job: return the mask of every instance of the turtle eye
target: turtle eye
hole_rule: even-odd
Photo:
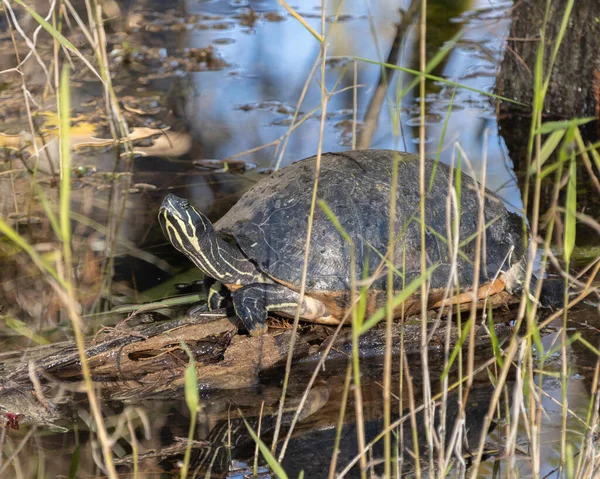
[[[186,209],[188,209],[190,206],[190,204],[188,200],[182,200],[180,204],[181,208]]]

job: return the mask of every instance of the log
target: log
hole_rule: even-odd
[[[154,315],[144,312],[142,324],[127,329],[122,325],[109,329],[91,341],[86,351],[93,380],[101,387],[104,398],[116,400],[156,397],[171,397],[183,388],[188,358],[181,345],[184,341],[195,357],[199,388],[203,391],[215,391],[211,398],[224,397],[235,398],[237,404],[257,404],[256,389],[248,389],[259,385],[262,377],[275,375],[280,377],[290,348],[291,331],[289,327],[271,328],[265,336],[254,337],[238,334],[237,319],[224,316],[216,317],[214,313],[193,315],[147,323]],[[28,350],[0,354],[0,367],[4,373],[0,381],[0,421],[18,426],[19,422],[51,427],[61,415],[61,409],[46,399],[51,388],[58,385],[78,391],[82,378],[79,358],[74,342],[64,342]],[[351,328],[343,328],[337,337],[331,327],[312,325],[301,327],[294,348],[294,363],[306,369],[305,380],[322,357],[329,343],[333,341],[327,360],[346,362],[351,353]],[[359,344],[361,357],[380,359],[385,347],[385,329],[374,328],[361,336]],[[421,323],[417,321],[394,325],[394,338],[404,331],[404,351],[409,355],[420,356]],[[432,354],[443,349],[447,332],[447,321],[429,323],[429,347]],[[481,351],[491,351],[490,339],[485,328],[479,326],[475,345]],[[498,322],[495,333],[500,337],[506,337],[512,329]],[[450,348],[456,343],[461,334],[454,326],[450,326]],[[399,341],[394,341],[394,355],[400,354]],[[275,392],[268,401],[274,403],[279,396]],[[33,371],[35,382],[30,379]],[[62,399],[68,403],[68,395]]]

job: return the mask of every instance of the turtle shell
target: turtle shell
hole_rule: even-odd
[[[421,251],[419,209],[419,155],[383,150],[354,150],[322,155],[317,196],[327,204],[355,246],[355,270],[358,279],[375,273],[388,249],[390,196],[394,158],[399,158],[395,219],[396,241],[393,262],[397,270],[394,289],[399,290],[421,274]],[[254,185],[214,227],[222,234],[232,236],[247,257],[275,280],[297,290],[301,284],[310,207],[315,176],[316,156],[291,164]],[[351,247],[318,205],[315,210],[306,284],[308,294],[348,292],[351,284]],[[450,185],[455,184],[451,167],[426,159],[425,170],[428,192],[425,202],[426,220],[426,256],[428,265],[437,265],[431,276],[430,288],[445,288],[451,271],[451,258],[446,238],[455,218],[448,217]],[[485,229],[479,282],[483,284],[521,259],[525,251],[523,217],[508,211],[501,200],[489,190],[485,190]],[[473,282],[481,186],[469,176],[461,174],[459,233],[460,251],[457,262],[457,281],[462,289],[467,289]],[[380,276],[371,286],[372,290],[385,290],[387,283],[385,269],[379,268]]]

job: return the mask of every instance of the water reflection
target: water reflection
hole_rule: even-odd
[[[189,47],[202,47],[223,37],[233,40],[232,44],[220,47],[223,58],[235,65],[235,75],[211,74],[191,74],[195,94],[186,98],[185,114],[197,141],[202,143],[205,153],[212,157],[223,158],[276,140],[287,131],[285,119],[290,117],[290,110],[260,108],[261,104],[272,101],[291,106],[296,104],[315,60],[319,54],[319,45],[306,29],[290,17],[277,23],[262,19],[259,27],[250,31],[240,24],[228,31],[201,30],[189,35]],[[459,142],[473,165],[475,175],[481,178],[482,158],[487,157],[487,181],[490,188],[496,190],[516,209],[522,206],[520,195],[511,172],[511,163],[498,132],[493,101],[481,94],[430,83],[428,87],[428,154],[436,153],[443,125],[452,96],[454,106],[443,143],[442,161],[452,162],[454,142]],[[477,89],[491,91],[494,84],[493,74],[500,56],[501,41],[509,22],[502,13],[507,7],[506,2],[482,1],[476,2],[444,2],[430,2],[430,11],[444,11],[444,16],[433,16],[428,29],[428,52],[436,52],[460,29],[463,34],[458,46],[434,73]],[[377,2],[372,5],[357,1],[343,3],[340,14],[346,16],[347,22],[327,26],[330,30],[328,55],[337,57],[352,56],[384,60],[397,31],[390,19],[400,20],[397,2]],[[406,95],[400,108],[400,117],[404,125],[402,138],[394,134],[390,114],[395,114],[394,97],[397,82],[405,85],[414,79],[407,74],[398,74],[390,87],[389,102],[382,109],[378,129],[371,147],[396,148],[417,152],[418,146],[413,142],[419,131],[412,122],[418,114],[418,100],[412,92]],[[350,119],[353,106],[352,89],[331,97],[328,108],[333,118],[326,123],[323,151],[341,150],[343,133],[336,126],[343,117]],[[314,118],[304,123],[292,134],[284,156],[283,164],[315,154],[320,127],[317,113]],[[358,84],[364,86],[359,89],[357,118],[362,119],[381,70],[375,65],[358,63]],[[328,68],[326,82],[329,89],[342,77],[338,89],[353,87],[353,75],[347,64]],[[400,58],[402,67],[417,68],[415,30],[406,34]],[[319,82],[314,78],[310,83],[301,110],[306,113],[321,103]],[[203,12],[227,14],[227,7],[221,2],[201,5],[191,4],[189,14]],[[273,162],[272,149],[247,155],[247,159],[262,166]],[[315,12],[321,2],[303,2],[301,13]],[[480,21],[477,10],[496,13],[498,18]],[[263,3],[253,7],[259,12],[269,11],[274,5]],[[307,21],[315,29],[319,29],[320,19],[309,15]],[[337,4],[329,4],[329,15],[336,13]],[[472,13],[461,16],[467,10]]]
[[[155,296],[140,298],[137,293],[164,281],[174,267],[189,267],[187,261],[166,245],[156,222],[156,210],[166,191],[187,197],[213,220],[224,214],[244,190],[261,177],[260,169],[272,167],[277,162],[279,150],[274,146],[249,153],[240,158],[259,167],[243,175],[240,171],[215,171],[206,160],[221,160],[281,139],[288,132],[294,110],[321,48],[301,24],[284,12],[276,1],[132,2],[126,15],[126,42],[119,35],[109,36],[115,83],[131,126],[165,130],[153,142],[138,144],[135,149],[144,155],[133,160],[133,182],[152,185],[155,189],[138,188],[129,195],[120,234],[128,242],[119,242],[116,262],[117,291],[130,299],[157,299],[176,291],[151,292]],[[512,164],[498,130],[494,101],[479,93],[437,82],[427,82],[426,108],[427,153],[433,155],[442,141],[441,160],[450,164],[456,154],[454,145],[459,142],[471,164],[476,178],[481,178],[484,158],[487,184],[517,210],[523,206],[512,170]],[[329,56],[325,81],[327,88],[348,89],[331,97],[323,136],[323,151],[348,149],[352,132],[354,65],[345,56],[384,60],[396,34],[394,23],[400,20],[399,8],[407,8],[409,2],[360,0],[343,1],[338,23],[330,23],[337,11],[338,2],[328,2]],[[507,32],[507,11],[513,3],[499,0],[429,0],[428,55],[432,56],[459,32],[463,34],[448,56],[432,73],[489,93]],[[398,107],[394,92],[413,81],[410,75],[397,73],[382,109],[372,145],[374,148],[394,148],[417,152],[419,102],[417,90],[409,92]],[[328,420],[316,427],[318,416],[307,419],[306,434],[295,437],[284,466],[292,473],[324,462],[305,458],[303,453],[318,450],[329,458],[323,444],[331,445],[330,435],[339,409],[339,389],[330,395]],[[300,112],[312,115],[292,132],[283,155],[282,165],[315,154],[320,130],[320,78],[310,80]],[[551,397],[560,402],[560,384],[548,378],[539,381],[548,396],[542,401],[549,415],[545,420],[543,476],[555,467],[561,409]],[[165,433],[164,442],[155,439],[155,446],[168,444],[175,434],[185,435],[188,418],[181,416],[184,405],[169,401],[145,405],[156,419],[155,427]],[[75,192],[74,211],[105,224],[110,195],[95,182]],[[206,416],[202,427],[204,438],[226,414],[227,402],[248,403],[250,400],[235,392],[205,397]],[[358,62],[358,119],[361,122],[380,75],[379,66]],[[78,112],[102,98],[98,81],[81,71],[73,79],[73,105]],[[113,172],[115,152],[81,151],[75,163],[93,165],[101,174]],[[591,385],[576,377],[569,390],[569,407],[585,418]],[[416,30],[407,31],[402,45],[399,65],[418,69],[418,39]],[[35,310],[30,316],[50,316],[34,290],[35,298],[27,296],[8,301]],[[317,0],[301,2],[299,11],[313,28],[320,29]],[[571,364],[588,379],[594,362],[581,360],[590,350],[573,349],[578,360]],[[0,205],[10,204],[15,191],[9,182],[2,183]],[[351,422],[347,425],[347,456],[340,463],[351,460],[355,443]],[[25,128],[7,113],[3,131],[18,132]],[[380,431],[380,396],[375,396],[372,419],[376,432]],[[489,474],[503,472],[504,462],[491,460],[482,466]],[[506,439],[506,429],[497,430],[489,437],[501,444]],[[104,248],[95,245],[102,242],[102,234],[88,238],[96,253]],[[103,110],[91,123],[107,130]],[[85,141],[109,136],[86,130]],[[393,127],[396,114],[402,123],[402,134],[396,133]],[[480,402],[484,406],[491,392],[483,387]],[[251,391],[251,401],[266,397],[261,391]],[[470,419],[481,418],[474,405]],[[279,389],[268,397],[273,402],[279,397]],[[93,470],[92,458],[81,467]],[[132,252],[136,247],[151,258]],[[3,274],[18,276],[6,267]],[[478,438],[477,424],[470,431]],[[446,122],[448,123],[443,141],[440,139]],[[381,377],[381,371],[373,372],[373,378]]]

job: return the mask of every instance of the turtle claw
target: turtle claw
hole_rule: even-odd
[[[253,329],[249,330],[249,334],[253,337],[259,337],[263,335],[268,331],[268,327],[266,323],[264,324],[256,324]]]

